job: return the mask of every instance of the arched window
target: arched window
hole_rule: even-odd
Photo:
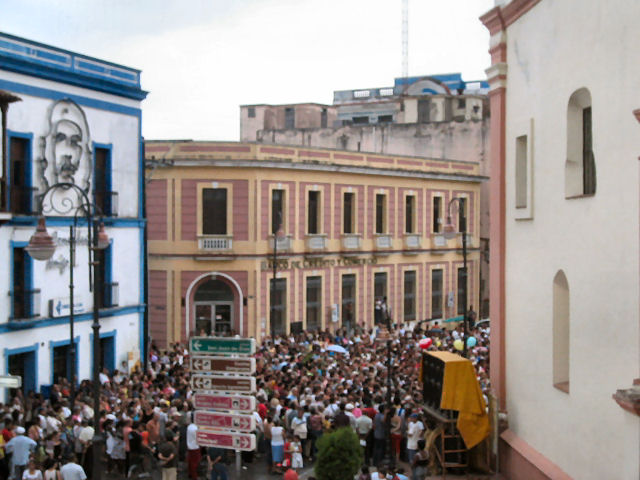
[[[591,95],[588,89],[582,88],[573,93],[569,100],[567,111],[567,148],[565,168],[565,197],[570,198],[596,194],[596,169],[593,148]]]
[[[565,275],[563,271],[559,270],[555,276],[553,282],[553,383],[555,387],[569,394],[570,356],[570,300],[568,283]]]

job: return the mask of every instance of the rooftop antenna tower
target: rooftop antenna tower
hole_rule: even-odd
[[[408,18],[409,0],[402,0],[402,77],[407,79],[408,75]]]

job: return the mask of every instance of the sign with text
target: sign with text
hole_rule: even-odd
[[[55,318],[70,315],[70,297],[61,297],[59,298],[54,298],[49,300],[49,315]],[[85,308],[84,303],[80,300],[76,298],[74,301],[74,314],[79,314],[84,312]]]
[[[225,357],[203,356],[192,356],[190,360],[191,364],[191,370],[194,372],[205,372],[232,373],[245,374],[249,375],[255,373],[256,367],[255,358],[235,358]]]
[[[255,430],[256,424],[255,419],[253,415],[237,415],[224,413],[203,411],[194,411],[194,423],[199,427],[210,427],[216,429],[229,429],[244,432],[251,432]]]
[[[194,390],[207,391],[220,391],[244,393],[252,393],[256,391],[256,381],[255,377],[228,376],[208,375],[199,375],[195,374],[191,376],[191,385]]]
[[[371,265],[377,264],[377,257],[362,258],[344,257],[342,258],[334,258],[330,259],[320,258],[309,258],[298,261],[291,261],[287,259],[281,259],[276,261],[276,265],[278,270],[299,269],[314,269],[338,266],[348,266]],[[273,261],[271,260],[261,261],[261,271],[269,271],[273,269]]]
[[[209,409],[232,410],[240,412],[253,412],[256,407],[256,401],[255,397],[247,396],[200,393],[195,393],[193,397],[193,402],[196,409]]]
[[[255,352],[255,339],[249,338],[208,337],[191,337],[189,347],[190,353],[194,355],[200,354],[227,355],[253,355]]]
[[[196,431],[196,440],[198,445],[206,447],[214,447],[231,449],[249,451],[254,450],[256,446],[256,439],[254,434],[249,434],[226,432],[218,432],[211,430],[205,430],[204,429]]]

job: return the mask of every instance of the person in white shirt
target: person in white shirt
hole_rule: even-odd
[[[71,455],[68,459],[66,464],[61,467],[60,470],[63,480],[86,480],[87,477],[82,467],[76,463],[76,459],[75,455]]]
[[[197,469],[201,459],[200,448],[197,442],[196,435],[198,429],[197,425],[193,421],[193,412],[191,412],[191,421],[187,428],[186,437],[188,473],[191,480],[198,480],[198,474]]]
[[[424,431],[424,427],[423,423],[419,419],[419,414],[414,413],[409,416],[409,423],[407,429],[407,449],[408,463],[412,465],[414,457],[418,449],[418,441],[422,438]]]

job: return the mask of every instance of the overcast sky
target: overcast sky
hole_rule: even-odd
[[[234,141],[239,139],[239,105],[257,103],[332,102],[333,90],[391,86],[395,77],[401,77],[401,0],[0,0],[0,31],[141,69],[143,88],[150,92],[143,104],[143,134],[148,139],[184,138]],[[488,32],[477,18],[493,7],[493,0],[409,0],[409,75],[461,72],[465,80],[485,79],[484,69],[490,65]]]

